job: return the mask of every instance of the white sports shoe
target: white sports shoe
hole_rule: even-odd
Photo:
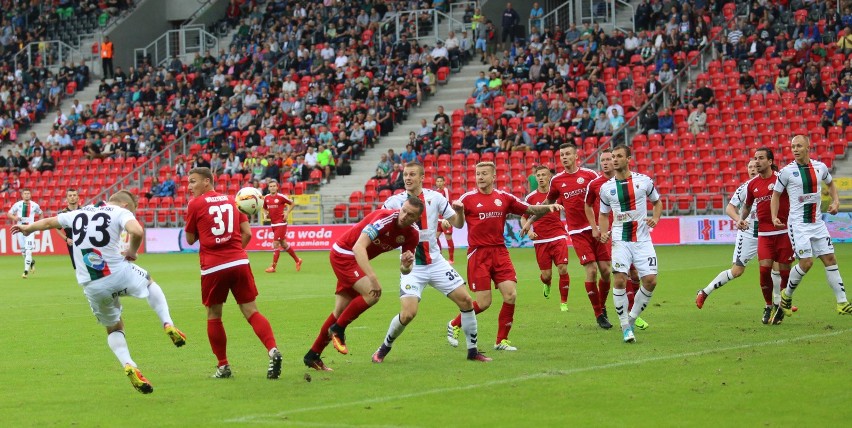
[[[499,343],[494,346],[495,351],[496,350],[503,351],[517,351],[517,348],[513,346],[512,345],[510,341],[506,339],[504,339]]]
[[[447,327],[447,339],[449,344],[453,347],[458,347],[459,343],[458,339],[461,328],[456,326],[453,326],[451,322],[448,322]]]

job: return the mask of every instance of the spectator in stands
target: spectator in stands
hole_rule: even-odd
[[[393,164],[388,158],[387,154],[382,153],[379,161],[376,168],[376,175],[372,178],[379,179],[383,179],[388,177],[391,171]]]
[[[516,28],[520,23],[520,16],[517,11],[514,10],[511,3],[507,3],[506,7],[502,13],[501,22],[501,30],[502,34],[501,43],[501,49],[505,47],[507,40],[511,43],[514,40]]]
[[[291,173],[290,177],[288,181],[293,184],[304,181],[308,180],[312,168],[306,164],[304,155],[298,155],[296,160],[291,169]]]
[[[277,161],[275,155],[271,154],[267,154],[267,165],[263,177],[264,180],[268,179],[272,179],[279,180],[281,172]]]
[[[602,137],[607,135],[611,135],[612,131],[611,125],[604,110],[597,111],[597,118],[594,125],[593,134],[597,137]]]
[[[481,141],[481,136],[472,134],[472,129],[467,127],[463,127],[464,136],[462,140],[461,148],[455,152],[457,154],[461,154],[468,155],[474,153],[478,153],[477,149]]]
[[[783,93],[787,92],[789,85],[790,81],[787,70],[783,68],[779,68],[779,73],[775,80],[774,87],[774,91],[779,95],[783,95]]]
[[[698,134],[706,131],[707,116],[705,112],[705,108],[703,104],[699,104],[690,114],[688,118],[687,122],[689,126],[689,131],[693,134]]]
[[[669,108],[664,108],[658,116],[658,131],[663,134],[669,134],[674,132],[674,124],[673,117]]]
[[[715,96],[714,92],[712,88],[710,88],[710,83],[709,79],[705,79],[702,87],[696,90],[694,99],[692,101],[692,105],[695,106],[699,104],[703,104],[706,106],[711,106],[715,104]]]
[[[388,174],[386,183],[382,185],[377,187],[377,191],[389,190],[394,192],[400,189],[404,189],[403,169],[403,165],[399,163],[395,163],[392,168],[394,169]]]
[[[738,93],[745,94],[750,96],[755,94],[757,90],[754,78],[750,74],[746,72],[741,72],[739,80],[739,88]]]
[[[822,86],[817,77],[813,75],[808,81],[806,92],[806,102],[819,103],[823,102],[827,99]]]

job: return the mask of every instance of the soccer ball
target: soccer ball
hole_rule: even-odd
[[[255,215],[263,204],[263,197],[261,192],[257,189],[253,187],[245,187],[238,191],[235,198],[235,202],[238,210],[247,215]]]

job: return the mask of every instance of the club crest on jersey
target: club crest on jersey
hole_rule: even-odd
[[[583,184],[585,180],[583,179],[585,178],[579,177],[577,179],[577,183],[579,184]]]
[[[96,249],[86,250],[89,252],[84,252],[83,257],[83,261],[85,265],[92,269],[96,270],[101,271],[105,268],[106,264],[100,251]]]
[[[611,196],[615,196],[617,192],[615,189],[611,189],[610,192]]]
[[[799,177],[799,173],[798,171],[794,171],[793,174],[794,177]]]
[[[494,201],[495,205],[499,207],[502,206],[502,201],[499,199],[495,199]]]
[[[405,237],[403,236],[397,236],[396,241],[397,244],[401,244],[404,243],[405,239]]]
[[[774,183],[768,185],[768,190],[773,190],[774,184]]]

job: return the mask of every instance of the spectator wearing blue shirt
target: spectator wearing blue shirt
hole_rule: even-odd
[[[399,155],[403,163],[413,162],[417,161],[419,157],[412,144],[406,144],[406,150]]]
[[[666,134],[671,134],[674,130],[674,126],[673,117],[669,109],[663,109],[658,116],[658,129],[659,133]]]

